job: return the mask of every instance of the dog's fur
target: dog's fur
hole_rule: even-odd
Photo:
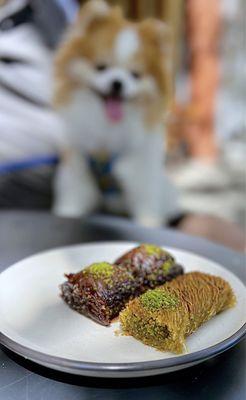
[[[58,52],[55,64],[56,84],[54,100],[56,106],[65,120],[70,143],[70,148],[59,169],[55,184],[56,193],[55,212],[65,215],[82,215],[90,212],[100,203],[100,195],[86,163],[86,155],[101,151],[118,155],[113,167],[113,173],[120,183],[123,190],[125,208],[137,221],[151,224],[160,224],[172,208],[173,202],[169,184],[165,178],[163,170],[164,152],[164,116],[170,92],[170,34],[165,24],[157,20],[149,19],[139,23],[132,23],[124,18],[120,8],[108,6],[103,0],[90,0],[81,10],[77,19]]]

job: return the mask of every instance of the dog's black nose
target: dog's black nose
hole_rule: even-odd
[[[121,94],[123,87],[123,86],[122,82],[118,80],[115,80],[112,82],[111,89],[113,93],[118,95]]]

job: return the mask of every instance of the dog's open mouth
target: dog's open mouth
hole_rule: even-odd
[[[113,93],[110,93],[106,95],[103,94],[98,91],[94,90],[95,93],[102,99],[105,110],[106,115],[109,120],[110,121],[114,123],[120,122],[123,118],[124,114],[124,105],[125,99],[121,96],[117,94]]]
[[[116,123],[121,121],[123,117],[123,111],[124,101],[122,97],[114,95],[103,96],[103,98],[105,106],[105,111],[107,116],[110,121]]]

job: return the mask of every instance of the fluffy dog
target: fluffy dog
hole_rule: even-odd
[[[83,6],[74,25],[68,33],[57,54],[55,65],[56,83],[54,101],[57,108],[65,121],[69,145],[58,170],[55,182],[55,212],[64,215],[83,215],[89,213],[101,203],[102,197],[88,163],[88,158],[101,153],[111,159],[110,171],[122,191],[115,193],[106,196],[106,203],[110,209],[119,208],[125,211],[140,223],[151,225],[160,225],[174,209],[174,192],[164,173],[164,117],[171,86],[170,71],[170,36],[166,24],[152,18],[136,24],[126,20],[119,7],[111,7],[102,0],[91,0]]]

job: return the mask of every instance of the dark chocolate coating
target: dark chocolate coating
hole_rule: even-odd
[[[154,288],[159,285],[171,280],[177,276],[183,274],[183,268],[175,263],[174,257],[160,248],[147,245],[141,245],[119,258],[111,267],[113,271],[109,279],[104,279],[92,273],[90,267],[88,267],[76,274],[72,274],[66,275],[67,279],[61,286],[61,295],[65,302],[73,309],[80,313],[89,317],[99,323],[107,326],[119,313],[125,306],[128,301],[141,294],[150,288]],[[153,248],[158,250],[153,252]],[[148,250],[151,246],[151,251]]]
[[[154,246],[158,251],[151,251],[151,255],[148,251],[148,245],[141,245],[133,249],[116,260],[115,264],[120,265],[126,268],[134,277],[138,281],[138,285],[142,294],[144,292],[149,288],[153,288],[166,282],[171,280],[177,276],[183,274],[183,267],[175,262],[174,258],[171,254],[164,250],[158,247]],[[163,266],[166,265],[166,268]]]
[[[86,269],[76,274],[70,274],[65,276],[69,279],[61,285],[61,295],[65,302],[73,309],[80,313],[89,317],[102,325],[109,325],[112,319],[116,317],[128,301],[136,296],[137,289],[137,283],[129,272],[120,266],[113,265],[114,272],[109,282],[94,276]]]

